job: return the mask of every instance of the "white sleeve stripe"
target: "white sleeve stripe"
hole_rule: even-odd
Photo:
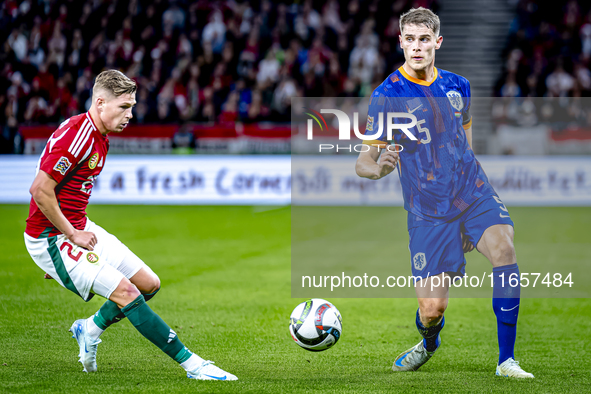
[[[83,142],[82,142],[86,137],[88,135],[91,133],[91,129],[89,124],[87,124],[84,128],[74,147],[70,152],[75,156],[77,156],[77,152],[78,152],[80,147]]]
[[[88,122],[88,120],[85,120],[85,121],[82,126],[83,127],[80,127],[77,133],[68,150],[70,152],[72,152],[74,147],[75,146],[77,141],[79,141],[79,139],[83,133],[83,131]]]
[[[90,146],[80,161],[84,161],[90,154],[94,144],[94,140],[93,140]]]
[[[92,120],[87,111],[86,116],[87,118],[90,122],[93,129],[94,130],[96,130],[96,128],[93,121]]]
[[[89,122],[85,121],[80,128],[75,138],[72,142],[69,149],[67,150],[71,153],[73,153],[76,149],[78,145],[84,137],[88,129],[88,123]]]
[[[76,143],[74,147],[70,152],[74,157],[76,157],[80,147],[83,142],[83,141],[88,134],[89,136],[90,132],[89,127],[87,126]]]
[[[92,131],[91,127],[88,127],[88,131],[85,136],[84,140],[79,144],[78,145],[73,153],[74,157],[77,157],[80,153],[84,145],[85,145],[89,138],[92,133]]]

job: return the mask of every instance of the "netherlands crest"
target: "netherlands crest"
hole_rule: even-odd
[[[413,264],[415,269],[420,271],[423,270],[426,265],[426,258],[424,253],[420,252],[418,254],[417,252],[413,258]]]
[[[453,90],[446,93],[446,94],[453,108],[457,111],[461,111],[463,108],[463,101],[461,96],[459,92]]]

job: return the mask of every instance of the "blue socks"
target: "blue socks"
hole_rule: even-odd
[[[419,308],[417,309],[416,318],[416,325],[419,332],[423,337],[423,344],[427,351],[431,352],[435,351],[438,347],[440,343],[439,338],[439,333],[444,326],[445,321],[445,317],[442,317],[441,321],[437,325],[429,327],[428,328],[424,327],[420,320]]]
[[[519,269],[517,264],[508,265],[493,268],[494,281],[493,279],[493,296],[492,303],[494,312],[497,318],[498,339],[499,349],[499,364],[510,358],[514,358],[514,348],[516,336],[516,326],[518,317],[520,298],[520,277]],[[511,284],[515,285],[512,288]]]

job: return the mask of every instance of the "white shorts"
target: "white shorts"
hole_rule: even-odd
[[[148,269],[147,265],[114,236],[88,219],[84,230],[92,232],[96,235],[98,241],[93,251],[89,251],[72,243],[64,234],[47,238],[41,238],[37,239],[24,234],[27,250],[36,264],[61,285],[75,293],[88,302],[95,293],[108,299],[124,277],[130,279],[142,268]]]

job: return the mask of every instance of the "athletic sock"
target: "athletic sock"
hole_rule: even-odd
[[[416,318],[416,325],[419,332],[423,337],[423,344],[425,348],[428,352],[434,352],[438,347],[440,342],[439,339],[439,333],[444,326],[445,322],[444,315],[441,320],[437,325],[429,327],[424,327],[420,319],[420,309],[417,309]]]
[[[160,349],[180,364],[188,360],[193,353],[187,349],[178,338],[177,334],[148,306],[145,301],[144,296],[140,294],[137,298],[121,310],[138,331]]]
[[[509,358],[514,358],[514,348],[516,336],[516,326],[518,318],[520,298],[520,279],[518,264],[507,265],[493,268],[494,281],[493,279],[493,296],[492,303],[494,312],[497,318],[498,341],[499,347],[499,365]]]
[[[94,316],[92,316],[87,319],[86,320],[86,331],[89,336],[94,340],[96,341],[104,331],[104,329],[99,328],[94,321]]]
[[[117,304],[110,300],[107,300],[101,307],[97,313],[91,318],[98,329],[102,330],[99,335],[111,325],[120,321],[120,320],[125,318],[125,315],[117,305]],[[159,291],[159,287],[157,290],[149,294],[145,294],[144,297],[145,301],[149,301]]]
[[[202,365],[205,360],[193,353],[187,360],[181,363],[179,365],[187,371],[192,371],[196,369],[198,367]]]

